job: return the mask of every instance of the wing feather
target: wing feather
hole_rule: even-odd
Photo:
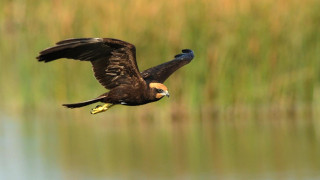
[[[108,38],[80,38],[76,39],[69,39],[58,42],[56,46],[52,47],[40,52],[40,55],[36,58],[40,61],[48,62],[52,61],[56,59],[65,58],[92,62],[94,74],[96,78],[105,88],[110,89],[120,85],[127,85],[131,86],[134,85],[138,86],[145,85],[145,82],[139,72],[138,67],[136,61],[136,51],[134,45],[120,40]]]
[[[148,82],[156,82],[163,83],[170,75],[183,66],[191,62],[191,61],[194,57],[194,55],[193,51],[188,49],[184,49],[181,54],[176,55],[174,59],[170,61],[159,65],[148,69],[142,72],[141,74],[144,80]]]

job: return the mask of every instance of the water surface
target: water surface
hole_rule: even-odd
[[[165,179],[169,178],[180,179],[303,179],[320,179],[320,140],[319,125],[311,119],[275,119],[271,120],[251,119],[201,119],[187,120],[181,119],[174,121],[150,121],[146,120],[118,121],[107,119],[91,120],[80,120],[60,117],[56,118],[27,116],[19,119],[6,116],[2,116],[0,122],[0,179]]]

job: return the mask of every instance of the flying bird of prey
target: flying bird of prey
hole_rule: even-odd
[[[38,61],[49,62],[57,59],[64,58],[86,61],[90,61],[92,64],[95,77],[109,91],[91,100],[78,103],[68,104],[63,104],[63,106],[70,108],[77,108],[100,102],[104,103],[103,105],[99,105],[90,112],[94,114],[108,110],[112,106],[118,104],[132,106],[140,105],[160,100],[161,98],[165,96],[169,97],[169,93],[167,88],[163,83],[171,74],[181,67],[189,63],[194,57],[193,51],[188,49],[184,49],[181,54],[176,55],[174,59],[170,61],[148,69],[142,72],[139,71],[136,61],[136,51],[135,46],[127,42],[115,39],[107,38],[79,38],[75,39],[69,39],[58,42],[55,46],[41,51],[38,57],[37,56]]]

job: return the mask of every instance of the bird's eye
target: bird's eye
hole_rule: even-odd
[[[161,89],[157,89],[158,94],[159,93],[163,93],[163,90]]]

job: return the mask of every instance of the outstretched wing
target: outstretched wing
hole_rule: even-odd
[[[96,78],[105,88],[110,89],[120,85],[138,86],[146,83],[139,72],[138,67],[136,61],[136,53],[134,45],[120,40],[107,38],[80,38],[78,39],[70,39],[58,42],[56,46],[52,47],[40,52],[40,55],[36,58],[40,61],[49,62],[61,58],[66,58],[80,60],[84,61],[88,61],[92,62],[94,74]]]
[[[187,64],[194,58],[194,54],[192,50],[187,49],[183,49],[181,54],[176,55],[174,59],[170,61],[159,65],[148,69],[142,72],[141,74],[144,80],[148,82],[157,82],[162,83],[174,72],[178,69]]]

